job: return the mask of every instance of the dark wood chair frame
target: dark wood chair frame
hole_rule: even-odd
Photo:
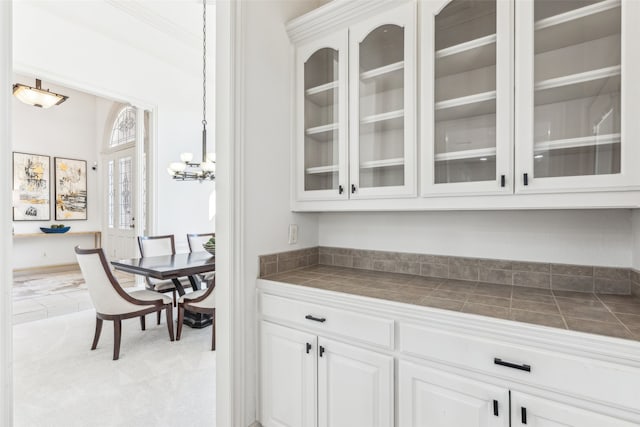
[[[215,285],[215,276],[211,283],[204,293],[204,294],[197,298],[183,301],[178,304],[178,318],[177,325],[176,340],[179,341],[181,336],[184,320],[185,310],[192,312],[204,314],[208,314],[212,316],[212,345],[211,350],[215,351],[215,337],[216,333],[215,316],[215,306],[214,309],[197,307],[192,306],[192,304],[200,302],[204,300],[214,291]]]
[[[137,300],[124,291],[118,282],[112,274],[102,248],[94,249],[81,249],[76,246],[75,251],[79,255],[94,254],[98,254],[102,265],[112,286],[123,299],[132,304],[143,306],[153,306],[137,311],[119,315],[113,315],[100,313],[96,311],[96,324],[94,337],[91,350],[95,350],[97,346],[101,333],[103,320],[114,321],[114,343],[113,360],[118,360],[119,356],[121,340],[121,320],[136,317],[140,317],[141,330],[145,330],[145,315],[150,313],[157,312],[160,317],[162,310],[165,310],[168,330],[170,341],[174,341],[173,318],[173,309],[171,303],[165,304],[162,299],[149,301]]]
[[[194,238],[206,236],[215,237],[215,233],[202,233],[198,234],[187,234],[187,240],[190,252],[194,252],[194,248],[192,247],[190,238]]]

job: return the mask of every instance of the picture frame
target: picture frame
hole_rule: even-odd
[[[13,152],[13,221],[49,221],[51,218],[50,195],[51,160],[49,156],[27,153],[17,152]]]
[[[73,159],[60,157],[54,157],[55,207],[55,220],[60,221],[87,220],[87,162],[84,160]]]

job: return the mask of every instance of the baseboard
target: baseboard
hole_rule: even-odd
[[[262,427],[262,425],[257,421],[254,422],[247,427]]]
[[[79,270],[79,265],[76,263],[72,263],[68,264],[62,264],[43,266],[37,266],[25,268],[15,269],[13,271],[14,276],[17,276],[25,274],[42,273],[56,273],[58,272]]]

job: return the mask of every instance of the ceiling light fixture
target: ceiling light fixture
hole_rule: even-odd
[[[32,87],[22,84],[13,84],[13,94],[22,102],[29,105],[44,108],[49,108],[52,106],[61,104],[69,98],[63,95],[51,92],[48,90],[43,90],[41,87],[41,80],[36,78],[36,86]]]
[[[173,162],[169,164],[167,171],[175,180],[186,181],[192,181],[215,180],[215,153],[207,153],[207,136],[206,127],[207,123],[206,116],[206,4],[207,0],[203,0],[203,93],[202,146],[202,162],[193,162],[193,153],[185,152],[180,154],[180,162]]]

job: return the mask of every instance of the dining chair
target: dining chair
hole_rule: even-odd
[[[91,299],[96,310],[96,326],[91,350],[95,350],[99,340],[102,328],[103,320],[114,321],[114,341],[113,360],[118,360],[119,356],[121,339],[121,320],[140,316],[141,329],[145,331],[145,315],[156,311],[159,315],[165,310],[168,330],[170,341],[174,341],[173,320],[173,310],[171,298],[153,291],[145,290],[139,290],[126,293],[111,272],[102,249],[81,249],[76,245],[75,253],[88,289]]]
[[[173,235],[160,235],[158,236],[138,236],[138,243],[140,251],[142,257],[162,256],[175,254],[175,244]],[[172,280],[162,280],[151,278],[145,275],[146,289],[163,293],[171,292],[173,297],[173,303],[175,308],[177,299],[176,294],[176,287]],[[184,288],[192,286],[187,278],[179,278]],[[160,322],[160,318],[158,315],[158,325]]]
[[[213,237],[215,237],[215,233],[203,233],[199,234],[187,234],[187,239],[189,247],[190,252],[201,252],[206,250],[202,246],[207,242]],[[197,277],[200,282],[205,284],[209,287],[213,278],[215,277],[215,272],[212,273],[198,274]]]
[[[216,305],[215,296],[215,275],[211,281],[210,286],[206,289],[198,290],[181,296],[178,303],[178,318],[176,340],[180,340],[185,314],[185,310],[192,312],[211,315],[212,317],[212,345],[211,350],[215,351],[215,309]]]

